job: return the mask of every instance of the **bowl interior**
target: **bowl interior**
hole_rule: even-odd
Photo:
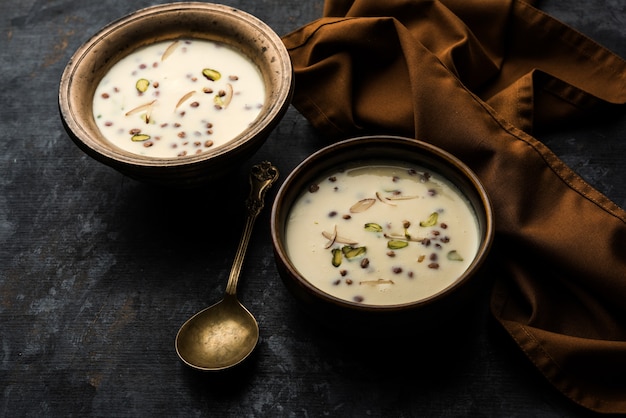
[[[198,160],[205,160],[230,151],[238,147],[245,147],[249,140],[263,134],[265,129],[281,116],[289,102],[292,91],[292,70],[289,57],[279,37],[262,21],[242,11],[226,6],[207,3],[184,2],[161,5],[140,10],[108,25],[77,50],[64,72],[61,82],[59,99],[62,116],[67,128],[79,146],[89,153],[98,155],[99,159],[109,159],[136,165],[181,165]],[[143,46],[162,41],[174,40],[181,38],[191,38],[221,42],[241,52],[258,66],[263,76],[266,90],[265,104],[254,124],[235,139],[213,150],[194,156],[174,158],[165,161],[133,154],[115,147],[102,136],[93,117],[93,96],[98,83],[117,61]]]
[[[272,211],[272,236],[275,253],[283,273],[292,286],[296,286],[301,293],[313,295],[329,303],[356,310],[391,311],[428,304],[442,297],[453,289],[462,286],[481,266],[489,250],[493,236],[493,219],[489,199],[482,185],[474,173],[455,157],[424,142],[398,137],[363,137],[343,141],[320,150],[301,163],[287,178],[278,192]],[[449,287],[427,298],[406,304],[394,305],[366,305],[341,299],[320,290],[314,286],[298,272],[288,257],[285,242],[285,231],[290,210],[302,192],[319,176],[348,162],[382,161],[387,160],[417,164],[440,174],[456,185],[469,201],[476,215],[480,237],[478,251],[473,261],[463,275]]]

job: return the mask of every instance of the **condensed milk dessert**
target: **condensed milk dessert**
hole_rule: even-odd
[[[96,87],[93,103],[93,114],[98,127],[105,138],[120,148],[136,154],[162,158],[172,158],[201,153],[227,143],[241,133],[256,119],[265,101],[265,88],[261,73],[257,66],[241,53],[222,43],[196,39],[182,39],[173,41],[158,42],[135,51],[115,64]]]
[[[371,305],[390,305],[407,303],[420,300],[435,294],[453,284],[471,264],[478,251],[480,238],[477,220],[472,207],[466,198],[454,185],[437,173],[418,167],[390,162],[368,163],[353,165],[321,177],[298,197],[290,211],[286,226],[286,249],[294,266],[311,284],[325,292],[341,299]]]

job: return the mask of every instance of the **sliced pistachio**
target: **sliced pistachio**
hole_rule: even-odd
[[[347,245],[343,247],[342,246],[341,252],[347,257],[345,258],[351,259],[365,254],[366,252],[366,247],[354,247]]]
[[[392,240],[388,241],[387,246],[388,248],[393,250],[400,249],[404,248],[408,246],[408,241],[400,240]]]
[[[433,226],[437,223],[438,217],[438,213],[436,212],[434,212],[430,214],[430,215],[425,221],[421,221],[420,224],[421,227],[426,227]]]
[[[455,250],[454,250],[447,252],[447,259],[453,261],[463,261],[463,257]]]
[[[142,142],[147,140],[151,138],[150,135],[138,133],[139,134],[134,134],[131,138],[132,141],[135,142]]]
[[[175,107],[175,109],[176,109],[181,106],[184,102],[194,95],[196,92],[197,91],[193,90],[187,93],[180,98]]]
[[[169,57],[174,51],[178,45],[179,42],[180,41],[176,40],[170,44],[162,55],[161,60],[162,61],[163,61]]]
[[[367,198],[359,201],[350,207],[349,211],[352,213],[357,213],[362,212],[370,208],[376,201],[376,199],[371,198]]]
[[[209,80],[214,81],[218,81],[221,77],[221,73],[218,71],[213,69],[207,68],[206,68],[202,70],[202,75]]]
[[[336,248],[332,250],[332,264],[334,267],[338,267],[341,265],[342,261],[342,252],[340,249]]]
[[[375,223],[366,223],[364,227],[365,230],[371,232],[382,232],[383,228],[379,224]]]
[[[141,93],[146,92],[150,84],[150,81],[144,78],[142,78],[137,81],[135,86],[138,92],[139,91]]]

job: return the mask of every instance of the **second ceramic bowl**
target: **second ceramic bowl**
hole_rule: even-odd
[[[390,330],[413,331],[435,325],[455,315],[462,303],[471,299],[484,280],[480,273],[490,250],[494,232],[492,208],[485,189],[475,174],[462,162],[447,152],[421,141],[389,136],[373,136],[346,140],[324,148],[307,158],[289,174],[276,196],[271,215],[271,232],[276,264],[282,280],[302,308],[321,323],[341,330],[358,332],[364,335],[380,335]],[[443,188],[441,178],[459,192],[459,200],[466,214],[457,216],[452,207],[452,189]],[[472,246],[463,247],[463,236],[472,241]],[[403,167],[390,169],[381,166]]]

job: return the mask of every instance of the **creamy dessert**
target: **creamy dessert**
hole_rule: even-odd
[[[105,138],[120,148],[136,154],[164,158],[172,158],[195,154],[223,145],[233,139],[247,128],[258,116],[265,100],[265,88],[261,73],[257,66],[240,52],[222,43],[196,39],[181,39],[173,41],[160,42],[141,48],[114,64],[97,86],[93,101],[93,114],[98,127]]]
[[[452,184],[440,175],[417,167],[401,166],[396,163],[381,162],[374,164],[353,165],[321,177],[298,197],[290,211],[286,226],[286,250],[295,268],[313,285],[325,292],[345,300],[372,305],[387,305],[408,303],[426,298],[453,284],[471,264],[479,249],[479,230],[474,211],[464,195]]]

